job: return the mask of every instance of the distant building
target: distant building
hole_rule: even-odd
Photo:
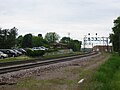
[[[112,46],[108,46],[98,45],[93,47],[93,51],[97,51],[104,52],[112,52]]]

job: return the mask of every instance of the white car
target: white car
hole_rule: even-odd
[[[3,58],[1,59],[6,58],[8,57],[8,55],[3,53],[3,52],[0,51],[0,58]]]
[[[43,46],[40,47],[33,47],[32,50],[43,50],[43,51],[48,49]]]
[[[32,50],[40,50],[39,47],[33,47]]]
[[[42,49],[47,50],[49,49],[43,46],[41,46]]]

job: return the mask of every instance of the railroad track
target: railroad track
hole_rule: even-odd
[[[81,58],[91,56],[99,53],[95,52],[91,52],[93,53],[89,53],[81,55],[74,56],[62,58],[56,59],[54,59],[42,61],[31,62],[23,64],[15,64],[6,66],[0,67],[0,74],[8,73],[9,72],[18,71],[23,69],[27,69],[35,67],[47,65],[57,63],[63,62],[70,61],[77,58]]]

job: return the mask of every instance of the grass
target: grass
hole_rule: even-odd
[[[29,77],[25,79],[20,82],[16,85],[17,90],[27,90],[25,89],[30,90],[52,90],[50,88],[54,89],[53,88],[55,89],[53,90],[60,90],[56,88],[59,88],[55,86],[59,85],[60,86],[64,85],[71,86],[72,85],[77,81],[65,79],[63,78],[61,79],[57,78],[53,79],[41,80],[37,80],[33,77]],[[56,87],[53,87],[54,86]]]
[[[17,57],[13,57],[2,59],[0,59],[0,62],[8,62],[12,61],[25,60],[29,60],[33,59],[33,60],[38,58],[40,57],[30,57],[24,55]],[[62,57],[66,57],[70,56],[77,55],[81,54],[81,52],[72,52],[74,53],[61,54],[56,54],[52,55],[54,54],[45,55],[41,58],[45,59],[58,58]]]
[[[79,77],[83,76],[84,75],[78,73],[81,73],[82,72],[81,68],[76,68],[74,69],[65,69],[63,70],[64,76],[55,78],[47,79],[42,80],[44,79],[36,79],[38,78],[31,76],[33,77],[28,77],[23,79],[19,82],[17,84],[15,88],[18,90],[63,90],[63,89],[64,85],[65,87],[64,89],[67,90],[77,90],[73,88],[76,88],[77,83],[79,80],[79,78],[72,79],[68,79],[69,75],[68,77],[65,76],[69,74],[67,73],[74,74],[70,76],[72,76],[78,74],[78,78]]]
[[[0,62],[7,62],[20,60],[29,60],[33,58],[23,55],[18,57],[13,57],[2,59],[0,59]]]
[[[104,63],[106,64],[101,65],[101,66],[96,72],[92,81],[91,80],[91,85],[90,85],[88,90],[120,90],[120,85],[119,87],[120,83],[120,57],[118,55],[114,54],[114,56],[113,54],[109,60]]]
[[[111,82],[111,86],[113,89],[114,90],[120,90],[120,68],[114,75],[114,76]]]

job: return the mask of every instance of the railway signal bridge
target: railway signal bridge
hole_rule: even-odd
[[[91,37],[89,32],[87,36],[86,34],[83,39],[83,44],[84,52],[86,48],[90,48],[91,47],[92,48],[97,45],[106,46],[107,48],[108,51],[109,44],[109,40],[110,42],[109,37],[98,37],[96,32],[95,36],[96,35],[97,36]]]

